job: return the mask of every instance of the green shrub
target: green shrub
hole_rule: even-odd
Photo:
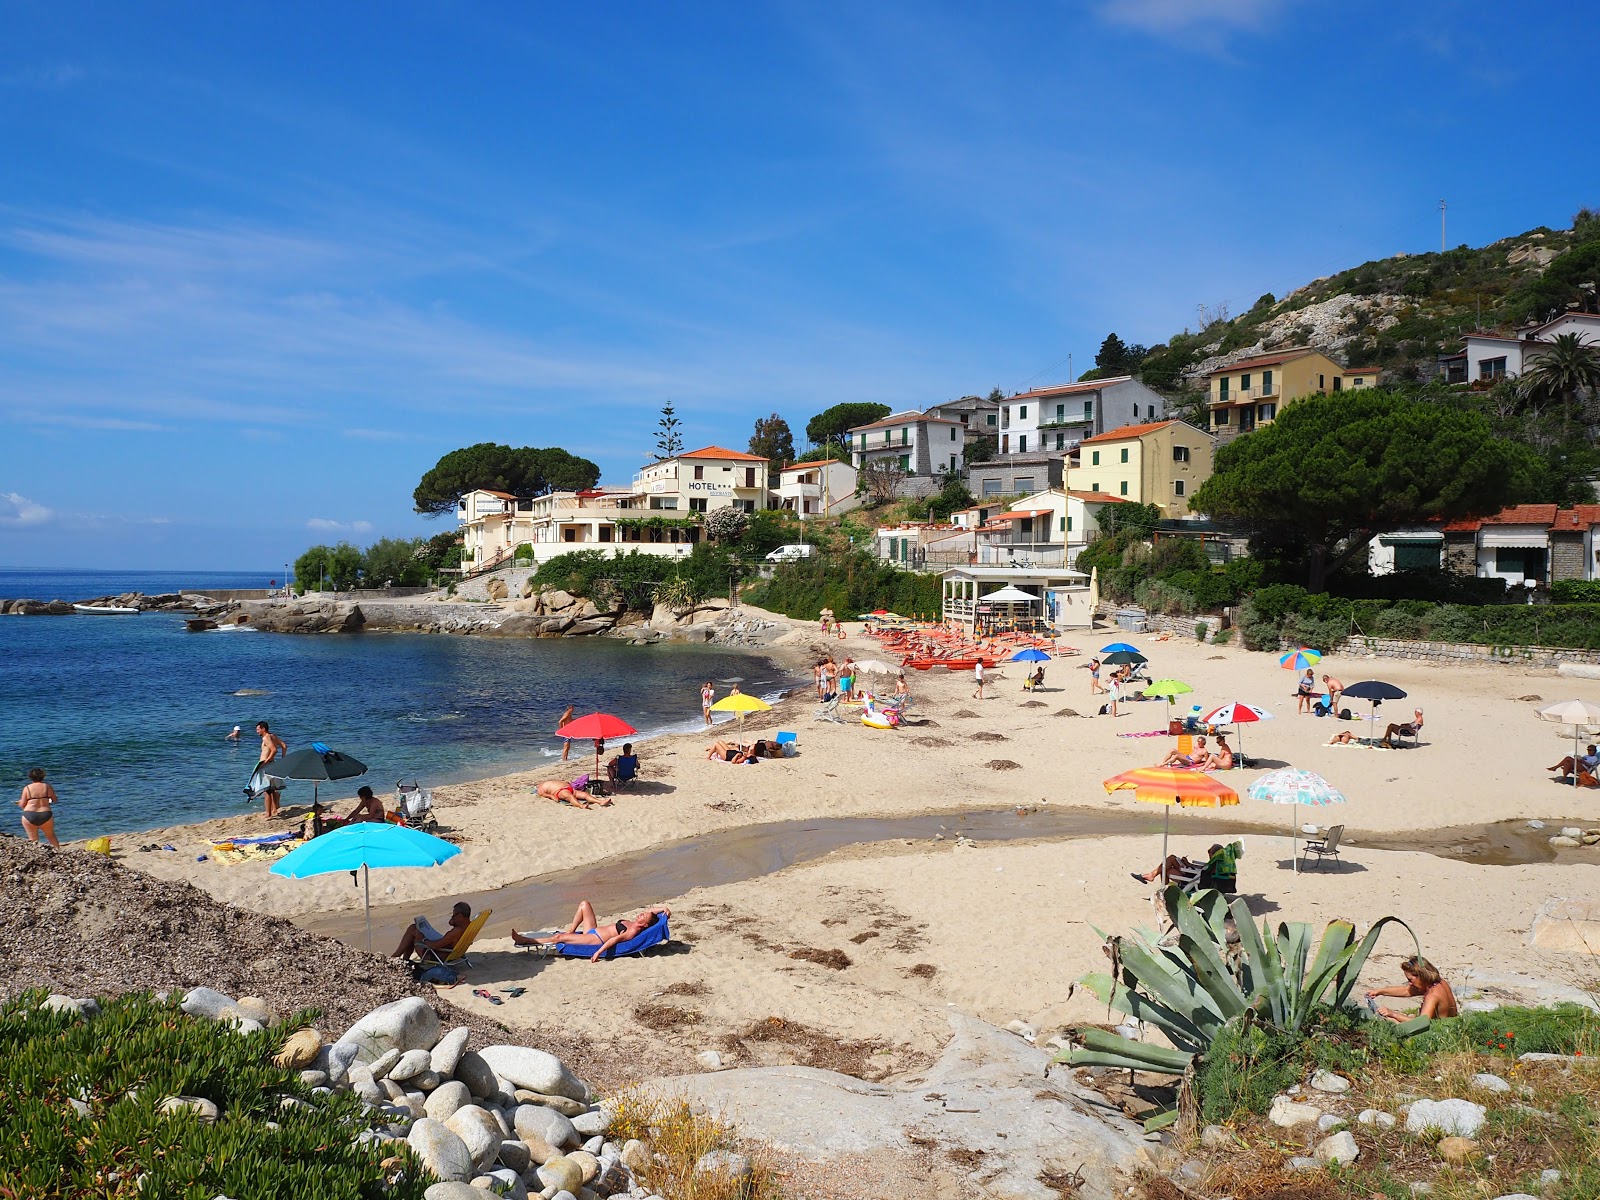
[[[1373,632],[1380,637],[1403,639],[1413,639],[1423,636],[1423,619],[1397,607],[1380,613],[1374,622]]]
[[[30,991],[0,1005],[0,1110],[6,1114],[7,1135],[0,1142],[0,1195],[52,1200],[91,1196],[147,1196],[188,1200],[208,1200],[220,1194],[322,1200],[353,1198],[418,1200],[429,1181],[403,1147],[354,1144],[357,1133],[368,1126],[360,1099],[348,1092],[314,1098],[295,1072],[279,1069],[269,1061],[288,1030],[308,1024],[310,1013],[268,1031],[240,1035],[232,1027],[186,1016],[174,1006],[136,995],[109,1001],[95,1019],[38,1011],[43,994]],[[175,1095],[200,1096],[218,1105],[218,1122],[204,1125],[191,1115],[157,1115],[162,1099]],[[397,1153],[407,1165],[404,1180],[386,1184],[380,1162]],[[68,1102],[76,1098],[90,1105],[91,1117],[80,1117]],[[306,1107],[280,1105],[285,1095],[307,1102]]]
[[[742,593],[749,603],[801,620],[816,620],[822,607],[829,607],[843,620],[880,607],[908,616],[937,617],[942,608],[942,581],[939,575],[903,571],[860,550],[841,555],[824,553],[778,565],[770,579],[755,584]]]
[[[1559,604],[1574,603],[1600,603],[1600,580],[1560,580],[1551,584],[1549,590],[1552,601]]]

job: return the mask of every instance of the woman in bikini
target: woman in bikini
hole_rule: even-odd
[[[663,906],[649,908],[630,920],[620,920],[602,927],[590,902],[586,900],[580,903],[573,919],[565,929],[552,935],[530,936],[513,930],[512,937],[514,943],[525,946],[548,945],[596,946],[590,961],[598,961],[615,946],[637,936],[664,918],[670,918],[670,908]]]
[[[1422,1002],[1418,1016],[1433,1018],[1451,1018],[1459,1015],[1458,1005],[1451,988],[1429,961],[1419,956],[1410,956],[1401,962],[1400,967],[1407,981],[1405,985],[1367,991],[1366,995],[1369,1005],[1378,1016],[1395,1023],[1402,1023],[1411,1019],[1413,1015],[1373,1003],[1377,997],[1422,997]]]
[[[612,802],[610,798],[597,796],[568,782],[559,780],[545,780],[537,785],[536,792],[540,797],[585,808],[597,806],[610,806]]]
[[[59,849],[60,844],[54,831],[52,805],[59,800],[51,785],[45,782],[45,770],[35,767],[29,771],[29,783],[22,789],[18,805],[21,810],[21,819],[30,841],[37,842],[42,832],[52,847]]]
[[[706,758],[713,760],[719,759],[725,762],[736,764],[744,764],[750,760],[750,756],[742,748],[724,741],[717,741],[708,748]]]

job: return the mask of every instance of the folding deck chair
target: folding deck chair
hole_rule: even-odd
[[[492,913],[492,909],[485,908],[474,917],[453,946],[443,951],[424,946],[419,948],[422,966],[440,965],[454,967],[469,968],[473,966],[467,952]]]
[[[1337,860],[1339,859],[1339,846],[1345,826],[1341,824],[1330,828],[1322,840],[1305,842],[1302,848],[1302,855],[1315,854],[1319,868],[1325,856],[1330,856]]]

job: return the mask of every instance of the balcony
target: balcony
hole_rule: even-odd
[[[822,499],[823,489],[820,483],[785,483],[777,489],[778,495],[782,498]]]
[[[1221,392],[1210,401],[1214,407],[1242,403],[1254,403],[1264,399],[1281,397],[1281,387],[1275,383],[1270,387],[1237,388]]]

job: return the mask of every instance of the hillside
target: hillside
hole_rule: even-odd
[[[1196,387],[1206,372],[1226,363],[1284,346],[1310,345],[1350,365],[1380,365],[1393,381],[1428,378],[1440,352],[1459,349],[1461,335],[1475,329],[1507,328],[1549,318],[1572,305],[1594,309],[1600,276],[1600,214],[1584,208],[1569,229],[1537,228],[1475,249],[1464,245],[1444,253],[1407,254],[1371,261],[1313,281],[1281,299],[1267,294],[1240,316],[1219,315],[1198,332],[1187,330],[1145,353],[1136,370],[1148,385],[1171,391]]]

